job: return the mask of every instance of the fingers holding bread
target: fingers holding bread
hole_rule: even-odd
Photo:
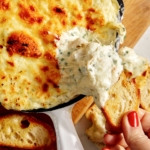
[[[105,105],[103,109],[102,107],[102,110],[110,127],[111,132],[116,133],[122,132],[121,131],[121,122],[123,115],[127,112],[131,110],[138,110],[140,103],[140,92],[136,85],[135,80],[128,80],[128,79],[123,71],[118,81],[110,88],[109,93],[109,99],[107,100]]]
[[[104,106],[105,107],[98,108],[95,104],[90,107],[86,112],[85,114],[86,118],[92,122],[92,126],[88,129],[87,128],[86,133],[87,135],[90,140],[98,145],[104,142],[102,142],[103,136],[106,132],[108,132],[104,125],[108,124],[109,126],[109,132],[114,133],[121,133],[122,131],[121,124],[123,115],[127,112],[132,110],[138,111],[140,107],[147,111],[150,111],[150,69],[149,62],[144,58],[137,55],[136,54],[132,49],[125,48],[125,49],[120,50],[119,54],[122,58],[123,70],[118,79],[118,81],[111,86],[108,91],[109,98],[107,100]]]

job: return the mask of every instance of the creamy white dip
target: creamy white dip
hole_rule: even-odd
[[[122,62],[124,69],[132,73],[132,78],[139,76],[146,70],[147,70],[148,66],[148,62],[145,58],[140,56],[136,54],[134,50],[128,47],[124,47],[122,48],[118,51],[119,55],[122,60]]]
[[[61,79],[59,83],[60,89],[66,89],[67,93],[63,98],[66,99],[71,98],[76,95],[81,94],[90,95],[94,96],[95,101],[99,107],[103,107],[107,99],[109,98],[108,91],[113,84],[117,81],[123,69],[122,61],[118,54],[111,45],[103,45],[99,42],[94,34],[90,31],[84,28],[75,27],[71,30],[62,34],[60,38],[56,43],[57,47],[57,59],[59,64],[61,75]]]

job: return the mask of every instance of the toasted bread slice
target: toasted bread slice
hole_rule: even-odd
[[[0,118],[0,146],[4,146],[11,147],[26,149],[43,149],[45,146],[45,149],[52,146],[56,141],[56,137],[55,132],[53,128],[47,124],[36,119],[26,114],[9,114]]]
[[[87,96],[85,97],[75,104],[72,110],[72,119],[74,124],[77,124],[79,120],[80,120],[87,110],[92,104],[94,101],[92,96]]]
[[[120,76],[119,80],[110,88],[109,93],[109,98],[106,103],[104,107],[102,110],[110,127],[111,132],[115,132],[116,133],[121,132],[121,120],[124,114],[129,111],[132,110],[138,110],[140,102],[140,92],[135,82],[135,79],[128,80],[128,79],[124,73],[124,71]]]
[[[137,76],[134,78],[137,88],[141,89],[139,88],[141,88],[146,84],[147,80],[148,69],[144,71],[141,75]],[[132,73],[126,70],[124,70],[124,72],[125,74],[129,81],[130,80],[132,79]]]
[[[143,87],[140,88],[141,99],[141,103],[140,103],[142,108],[145,110],[150,111],[150,65],[147,72],[147,75],[146,82]]]

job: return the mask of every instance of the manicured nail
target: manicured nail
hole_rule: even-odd
[[[137,111],[133,111],[128,114],[128,118],[129,124],[133,127],[137,127],[139,125],[138,116],[136,112]]]
[[[110,150],[110,148],[105,147],[103,148],[101,149],[103,150]]]

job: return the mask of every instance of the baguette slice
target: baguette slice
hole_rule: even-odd
[[[140,92],[135,82],[135,79],[128,80],[128,79],[124,73],[124,71],[120,76],[119,80],[110,88],[109,93],[109,99],[107,100],[105,105],[103,109],[102,107],[102,110],[105,116],[107,121],[110,128],[110,131],[116,133],[120,133],[121,131],[121,122],[123,115],[127,112],[131,110],[138,110],[140,102]]]
[[[106,132],[107,132],[106,127],[105,129],[106,120],[101,110],[101,109],[98,108],[96,104],[93,104],[86,112],[85,114],[86,118],[92,122],[92,126],[86,130],[86,134],[90,140],[94,143],[99,147],[104,145],[103,142],[103,137]]]
[[[19,114],[15,113],[17,114],[11,114],[1,117],[0,118],[0,146],[15,147],[15,148],[28,149],[43,149],[45,146],[45,149],[50,148],[56,141],[56,137],[55,132],[53,128],[47,124],[36,119],[26,114]]]
[[[145,85],[140,88],[141,99],[141,103],[140,103],[142,108],[147,111],[150,111],[150,65],[147,71],[147,74],[146,83],[144,84]]]

